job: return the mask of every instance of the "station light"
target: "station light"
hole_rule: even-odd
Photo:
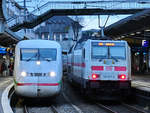
[[[144,30],[148,32],[150,31],[150,29],[146,29],[148,30]]]
[[[136,34],[141,34],[141,32],[136,32]]]
[[[132,36],[136,34],[134,33],[129,34],[132,35]]]

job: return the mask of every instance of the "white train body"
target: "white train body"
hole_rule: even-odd
[[[54,96],[60,93],[61,89],[62,81],[62,49],[59,43],[55,42],[56,41],[42,40],[24,40],[26,41],[21,41],[16,45],[15,54],[15,60],[14,73],[15,79],[14,77],[15,88],[15,92],[19,95],[26,97],[49,97]]]
[[[126,90],[130,89],[131,83],[131,67],[130,48],[126,41],[122,41],[102,40],[90,40],[90,39],[86,41],[81,43],[77,43],[72,50],[68,55],[68,76],[70,80],[81,86],[82,90],[84,89],[89,90],[87,89],[94,90],[103,91],[107,91]]]

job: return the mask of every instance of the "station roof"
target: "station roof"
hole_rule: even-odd
[[[107,9],[93,8],[95,9],[91,8],[93,9],[51,9],[42,14],[37,16],[32,14],[27,15],[27,20],[29,21],[25,21],[22,23],[15,24],[15,25],[10,27],[11,30],[15,32],[18,31],[23,28],[32,28],[51,18],[54,16],[66,16],[71,15],[69,16],[74,15],[108,15],[123,14],[131,14],[141,11],[145,10],[143,9]],[[28,17],[33,17],[29,19]]]
[[[145,39],[150,40],[150,9],[146,9],[146,10],[140,12],[121,20],[109,26],[104,29],[105,35],[113,37],[115,39],[120,39],[126,37],[140,39]]]
[[[8,47],[10,45],[16,44],[20,39],[21,41],[21,38],[19,37],[13,32],[7,28],[1,33],[0,34],[0,44],[1,46]]]

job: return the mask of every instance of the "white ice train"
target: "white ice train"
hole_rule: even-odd
[[[122,41],[104,40],[93,40],[89,39],[89,40],[78,43],[72,48],[71,49],[68,55],[68,76],[70,81],[81,86],[81,90],[84,92],[89,91],[97,92],[101,94],[108,94],[113,95],[114,93],[125,94],[126,96],[130,93],[131,81],[131,67],[130,48],[126,41]]]
[[[16,45],[15,52],[15,56],[14,77],[15,90],[16,94],[17,94],[24,97],[31,97],[35,98],[46,97],[50,97],[55,96],[60,93],[62,85],[62,49],[59,43],[55,42],[56,41],[42,40],[23,40],[25,41],[21,41]]]

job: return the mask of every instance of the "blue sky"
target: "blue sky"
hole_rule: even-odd
[[[85,17],[83,25],[84,26],[83,30],[94,29],[99,29],[98,20],[98,16],[88,16],[86,17]],[[110,16],[108,21],[106,25],[107,26],[108,26],[126,17],[130,15],[116,15],[114,16]],[[101,16],[101,25],[102,27],[105,23],[107,16]]]
[[[81,24],[85,27],[82,29],[86,30],[89,29],[98,29],[98,17],[96,16],[84,16],[84,22]],[[28,2],[26,3],[30,12],[32,10],[34,9],[37,9],[37,7],[41,6],[49,1],[82,1],[80,0],[25,0]],[[119,21],[119,20],[124,18],[130,15],[113,15],[115,16],[110,16],[110,17],[106,25],[107,26],[115,22]],[[120,3],[120,4],[118,3],[112,3],[112,5],[110,4],[105,5],[107,4],[103,5],[105,6],[109,6],[109,8],[113,7],[114,8],[118,8],[120,6],[121,8],[121,4],[124,5],[124,4]],[[138,9],[138,6],[141,7],[145,5],[139,4],[138,5],[134,3],[135,4],[130,3],[132,4],[128,4],[128,7],[137,7]],[[108,16],[101,16],[102,22],[101,20],[102,25],[104,24],[107,17]],[[150,2],[150,0],[118,0],[121,1],[146,1]],[[84,1],[98,1],[96,0],[81,0]],[[150,7],[150,4],[149,3],[144,6],[146,6]],[[17,1],[24,1],[22,0],[15,0]],[[19,4],[22,5],[23,5],[23,3],[23,2]],[[44,8],[46,9],[43,9],[44,12],[47,8]],[[104,1],[109,1],[107,0],[103,0]],[[102,1],[100,0],[98,0],[100,1]]]

